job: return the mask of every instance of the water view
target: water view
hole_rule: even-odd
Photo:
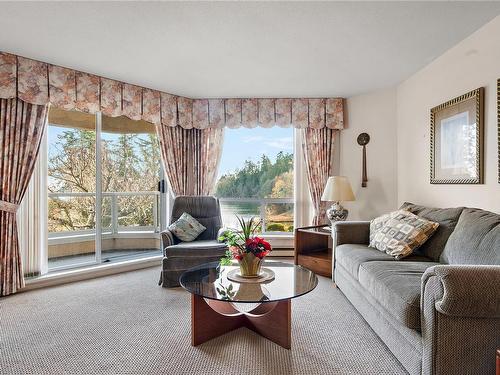
[[[248,219],[255,216],[260,222],[264,224],[264,232],[293,232],[293,204],[291,199],[264,199],[256,201],[245,202],[239,201],[226,201],[221,197],[221,211],[224,227],[235,228],[239,227],[236,216],[239,216]],[[286,201],[282,203],[268,203],[268,201],[276,202],[281,200]],[[259,232],[263,228],[259,226]]]

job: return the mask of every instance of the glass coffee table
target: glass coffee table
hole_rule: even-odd
[[[248,281],[242,282],[231,281],[227,276],[231,271],[238,269],[238,265],[230,266],[220,266],[219,262],[208,263],[187,270],[180,276],[180,283],[182,287],[191,293],[191,342],[194,347],[211,339],[241,327],[245,327],[254,331],[264,337],[287,349],[291,349],[291,300],[310,292],[317,286],[318,280],[315,274],[306,268],[292,264],[274,261],[264,261],[263,268],[272,271],[274,279],[263,282]]]

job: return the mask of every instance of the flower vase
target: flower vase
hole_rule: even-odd
[[[261,267],[263,259],[257,257],[251,253],[247,253],[242,256],[242,258],[238,261],[240,269],[240,275],[243,277],[258,277],[261,271]]]

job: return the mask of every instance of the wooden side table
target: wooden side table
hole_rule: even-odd
[[[500,348],[496,350],[496,375],[500,375]]]
[[[327,277],[332,277],[332,258],[333,240],[331,234],[330,226],[326,225],[302,227],[295,229],[295,243],[294,252],[295,264],[304,266],[315,273]]]

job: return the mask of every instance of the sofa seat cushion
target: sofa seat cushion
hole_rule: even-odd
[[[177,244],[169,246],[165,249],[165,255],[167,258],[182,257],[197,257],[218,256],[223,257],[227,249],[226,243],[221,243],[216,240],[201,240],[199,241],[185,242],[181,242]]]
[[[462,212],[455,229],[451,234],[441,255],[440,259],[441,263],[456,264],[498,265],[500,265],[500,215],[492,212],[474,208],[466,208]]]
[[[430,262],[431,260],[423,256],[416,255],[412,255],[402,260],[396,261],[395,258],[385,253],[373,248],[371,248],[367,245],[357,244],[345,244],[335,247],[335,262],[343,267],[350,275],[356,279],[358,279],[359,268],[362,263],[373,261],[389,261],[402,262],[415,261]]]
[[[368,261],[392,261],[395,259],[388,254],[379,251],[373,248],[368,247],[368,245],[356,244],[343,244],[335,247],[335,262],[340,265],[352,276],[356,279],[358,278],[358,271],[361,264]]]
[[[420,330],[420,308],[421,278],[426,269],[440,263],[430,262],[402,261],[384,262],[386,261],[373,261],[361,263],[359,270],[359,282],[376,301],[395,319],[409,328]]]

